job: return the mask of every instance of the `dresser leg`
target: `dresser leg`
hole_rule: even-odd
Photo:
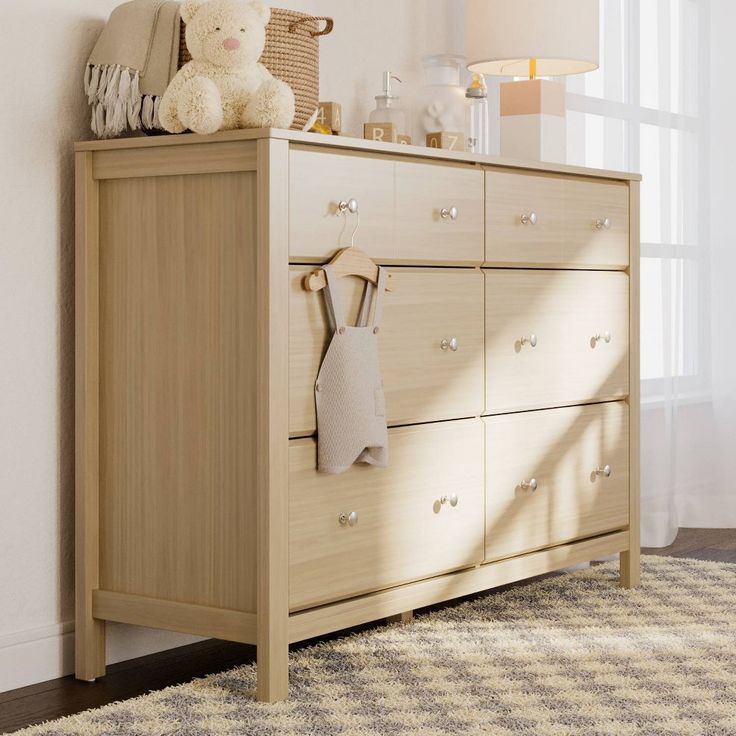
[[[99,183],[93,176],[92,152],[75,153],[76,210],[75,305],[76,344],[75,349],[75,651],[75,674],[78,679],[90,681],[105,674],[105,623],[92,616],[93,591],[99,588],[100,531],[99,478],[100,459],[99,408],[100,383],[99,374],[99,303]]]
[[[413,611],[409,610],[386,618],[386,623],[400,623],[404,624],[412,621],[414,616]]]
[[[257,701],[267,703],[273,703],[286,700],[288,696],[288,643],[284,642],[280,647],[273,642],[257,645]]]
[[[105,621],[78,615],[75,625],[75,675],[76,679],[93,683],[97,678],[104,676],[106,671],[105,646]]]
[[[258,384],[256,404],[257,572],[257,700],[270,703],[288,698],[289,620],[289,410],[288,392],[289,380],[289,241],[288,218],[283,215],[289,212],[289,144],[286,140],[260,139],[257,144],[257,181],[258,231],[256,251],[256,309],[254,316],[258,324],[254,369]]]
[[[640,586],[640,553],[639,549],[631,549],[620,553],[620,586],[626,588],[634,588]]]

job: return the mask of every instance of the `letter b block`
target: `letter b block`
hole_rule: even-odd
[[[394,123],[366,123],[364,126],[364,138],[369,140],[396,143],[398,139],[396,127]]]

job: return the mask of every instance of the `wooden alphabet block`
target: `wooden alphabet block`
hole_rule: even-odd
[[[398,135],[397,138],[397,142],[400,144],[407,145],[411,145],[412,140],[410,135]]]
[[[440,132],[427,134],[426,143],[427,147],[434,148],[458,151],[465,151],[465,135],[461,132],[454,132],[444,131]]]
[[[342,111],[340,103],[330,102],[319,102],[318,109],[317,122],[329,129],[334,133],[340,133],[342,129]]]
[[[395,124],[391,123],[364,123],[364,138],[369,140],[396,143],[397,141],[397,132]]]

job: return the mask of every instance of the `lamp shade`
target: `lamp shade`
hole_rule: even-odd
[[[503,76],[529,76],[530,60],[536,60],[536,74],[540,76],[553,76],[588,72],[599,66],[599,0],[466,0],[466,54],[470,71]]]

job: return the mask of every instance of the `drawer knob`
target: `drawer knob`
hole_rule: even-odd
[[[532,212],[521,214],[521,223],[524,225],[536,225],[538,219],[537,215],[534,211],[530,211]]]
[[[459,212],[457,207],[454,205],[448,208],[441,208],[440,215],[443,220],[449,219],[453,220],[457,220]]]
[[[440,498],[440,502],[443,506],[449,503],[451,507],[456,507],[458,503],[458,497],[456,493],[453,493],[449,495],[444,495]]]
[[[521,338],[519,342],[522,346],[528,344],[533,348],[535,348],[537,344],[537,337],[534,333],[529,336],[525,336]]]
[[[520,487],[525,490],[530,490],[534,493],[538,487],[538,482],[534,477],[529,480],[524,480],[520,483]]]
[[[347,200],[343,200],[338,203],[338,210],[340,214],[344,214],[348,212],[352,214],[357,214],[358,210],[358,202],[355,198],[351,198]]]
[[[603,331],[605,332],[594,335],[591,339],[591,344],[594,348],[596,344],[602,340],[606,343],[610,343],[612,339],[612,335],[610,331]]]
[[[612,470],[610,465],[604,465],[603,468],[599,467],[594,471],[596,476],[602,476],[607,478],[611,476]]]
[[[608,217],[601,219],[597,219],[595,222],[595,228],[598,230],[606,229],[606,230],[610,229],[611,225],[611,221]]]
[[[445,351],[449,349],[453,352],[455,352],[458,350],[459,346],[458,340],[454,337],[448,339],[443,339],[440,344],[441,349]]]
[[[355,510],[349,513],[345,512],[341,513],[339,517],[339,523],[343,526],[348,526],[353,527],[357,525],[358,521],[358,514]]]

